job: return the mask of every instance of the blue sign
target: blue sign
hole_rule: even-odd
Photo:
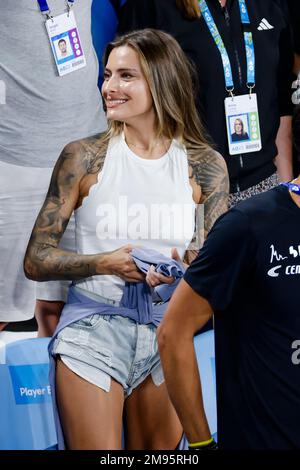
[[[1,407],[0,430],[0,450],[42,450],[56,447],[57,441],[48,374],[49,374],[48,349],[49,338],[35,338],[16,341],[0,347],[0,397]]]
[[[9,366],[9,370],[12,383],[15,400],[16,405],[30,404],[33,405],[44,403],[51,403],[51,389],[49,383],[49,364],[35,364],[31,365],[27,365]]]
[[[212,330],[199,335],[194,338],[194,343],[195,349],[201,381],[204,406],[211,433],[216,437],[217,429],[217,415],[216,392],[216,382],[215,359],[214,330],[213,332]]]

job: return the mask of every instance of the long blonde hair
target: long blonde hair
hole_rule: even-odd
[[[176,0],[176,4],[177,8],[181,10],[186,18],[191,19],[199,18],[201,15],[199,4],[197,0]]]
[[[163,137],[169,139],[176,138],[184,144],[189,152],[189,156],[199,158],[199,152],[209,150],[209,144],[195,106],[193,92],[192,67],[178,43],[172,36],[162,31],[151,29],[138,30],[120,37],[108,44],[104,56],[104,66],[106,65],[111,51],[115,48],[126,46],[131,47],[138,54],[142,70],[147,82],[152,96],[156,119],[155,126],[157,140]],[[106,142],[123,131],[123,122],[111,120],[108,124],[108,130],[104,138]]]

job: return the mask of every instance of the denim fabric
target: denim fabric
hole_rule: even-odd
[[[109,393],[112,378],[123,386],[125,399],[141,383],[151,374],[154,383],[158,386],[162,384],[164,379],[157,346],[156,329],[153,325],[141,325],[131,319],[116,315],[111,316],[95,314],[85,318],[68,326],[59,333],[54,343],[52,355],[60,355],[62,360],[73,372]]]
[[[152,319],[154,311],[153,304],[153,299],[162,302],[167,302],[171,297],[174,291],[184,274],[184,268],[180,263],[159,253],[154,250],[146,249],[135,249],[130,253],[137,266],[141,272],[146,273],[151,265],[154,265],[156,271],[166,276],[172,276],[176,279],[171,285],[167,284],[162,284],[151,290],[148,284],[142,282],[138,283],[126,283],[124,293],[120,304],[128,308],[135,308],[138,310],[142,323],[148,323]]]

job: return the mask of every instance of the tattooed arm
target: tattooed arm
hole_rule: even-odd
[[[185,257],[186,261],[191,262],[195,257],[199,249],[202,245],[208,234],[218,217],[228,210],[229,181],[227,168],[224,158],[218,153],[212,149],[202,156],[198,162],[189,159],[190,178],[201,188],[201,194],[200,205],[197,212],[197,224],[195,238],[187,252]]]
[[[38,281],[59,280],[63,279],[75,280],[99,274],[115,274],[126,280],[141,280],[141,276],[138,272],[130,256],[131,247],[127,246],[113,252],[90,255],[82,255],[58,249],[58,245],[73,211],[79,204],[87,191],[83,190],[86,186],[86,181],[101,171],[105,158],[99,148],[99,135],[67,145],[60,156],[54,169],[47,196],[34,226],[28,246],[24,261],[24,270],[27,277]]]
[[[206,238],[208,233],[211,229],[218,217],[228,210],[229,181],[227,167],[224,159],[218,152],[211,150],[208,154],[203,157],[203,161],[197,164],[191,165],[193,170],[193,176],[197,183],[201,188],[201,197],[200,204],[204,204],[204,237]]]

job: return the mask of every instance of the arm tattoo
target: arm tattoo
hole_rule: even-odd
[[[106,153],[107,148],[107,144],[105,145],[100,144],[99,141],[101,134],[97,135],[81,141],[82,149],[82,154],[83,164],[85,168],[87,174],[95,174],[99,173],[102,169],[104,164]]]
[[[106,152],[100,144],[100,135],[99,135],[67,145],[64,149],[54,169],[46,199],[36,221],[28,246],[24,262],[25,273],[29,278],[42,281],[66,279],[73,280],[84,278],[96,274],[97,263],[102,255],[82,255],[58,249],[58,245],[68,224],[71,215],[79,197],[80,181],[86,175],[99,173],[103,167]]]
[[[211,229],[218,217],[228,210],[229,179],[226,164],[222,156],[215,151],[211,149],[200,157],[198,162],[189,158],[190,178],[195,180],[196,184],[201,188],[201,195],[200,206],[198,206],[196,221],[196,229],[193,241],[189,249],[193,251],[193,258],[202,245],[208,233]]]

